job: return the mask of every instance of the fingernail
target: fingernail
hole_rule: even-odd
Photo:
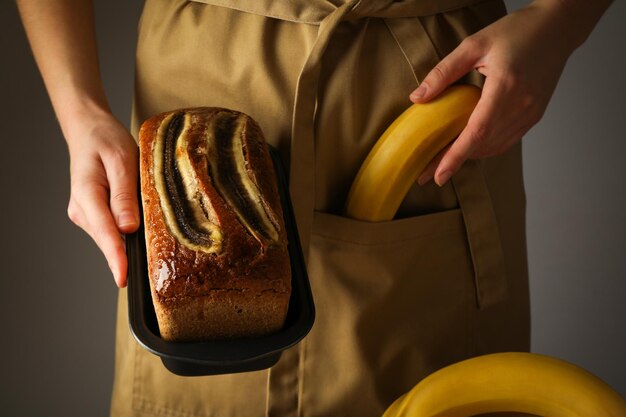
[[[424,97],[426,93],[427,89],[427,88],[425,84],[421,84],[412,94],[411,92],[410,98],[413,100],[418,100]]]
[[[134,215],[130,212],[122,212],[118,217],[118,226],[120,227],[129,226],[133,226],[136,224],[136,220]]]
[[[424,185],[432,179],[432,175],[428,174],[422,174],[418,179],[418,185],[422,186]]]
[[[445,171],[439,175],[439,179],[438,181],[436,180],[437,183],[440,187],[446,184],[446,183],[450,178],[452,174],[452,172],[450,171]]]

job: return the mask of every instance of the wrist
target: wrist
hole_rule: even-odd
[[[556,29],[565,46],[571,53],[579,47],[585,42],[604,13],[613,1],[611,0],[533,0],[529,6],[541,8],[545,12]]]
[[[109,120],[114,118],[104,94],[100,95],[92,95],[81,92],[67,92],[63,96],[52,100],[55,111],[62,131],[65,138],[68,143],[82,136],[101,121],[105,120]]]

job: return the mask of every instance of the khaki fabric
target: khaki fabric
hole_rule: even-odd
[[[449,185],[440,188],[433,184],[412,187],[395,220],[379,223],[362,222],[341,216],[350,183],[370,148],[388,124],[409,105],[408,95],[437,61],[451,51],[463,38],[505,14],[502,1],[329,1],[147,0],[139,27],[133,134],[143,120],[159,112],[189,106],[221,106],[246,112],[259,122],[269,143],[276,147],[289,168],[290,190],[307,259],[307,267],[316,304],[316,323],[302,343],[286,352],[273,369],[241,374],[187,378],[169,374],[157,357],[139,347],[128,331],[125,292],[119,298],[115,379],[111,415],[116,416],[206,417],[211,416],[380,416],[388,405],[428,374],[448,364],[487,352],[529,350],[529,309],[524,224],[525,205],[519,145],[502,156],[483,161],[469,161]],[[478,74],[471,74],[464,81],[481,84]]]

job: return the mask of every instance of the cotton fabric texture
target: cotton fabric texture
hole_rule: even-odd
[[[146,0],[139,27],[132,129],[135,136],[142,121],[162,111],[194,106],[219,106],[245,112],[258,121],[268,142],[277,148],[288,168],[290,189],[316,305],[316,323],[307,338],[284,354],[278,364],[268,370],[239,374],[189,378],[173,375],[164,368],[159,358],[141,348],[133,339],[127,326],[126,293],[122,291],[119,300],[115,378],[111,414],[116,417],[139,416],[187,417],[380,416],[391,403],[427,375],[444,366],[472,356],[497,351],[527,351],[529,347],[529,309],[525,233],[525,207],[520,144],[503,155],[480,161],[468,161],[450,183],[441,188],[433,184],[412,187],[395,220],[375,224],[343,217],[343,207],[351,183],[367,153],[387,126],[410,104],[408,96],[431,68],[467,36],[506,14],[502,1],[458,0],[353,1],[327,0],[200,0]],[[481,76],[474,72],[461,80],[481,86]]]

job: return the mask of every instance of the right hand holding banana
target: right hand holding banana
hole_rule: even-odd
[[[434,157],[460,133],[466,125],[468,120],[480,97],[480,89],[471,85],[456,85],[449,88],[435,99],[427,103],[413,105],[401,114],[385,131],[375,144],[364,161],[351,187],[346,204],[346,215],[351,218],[374,222],[390,220],[394,217],[398,208],[412,185]]]

